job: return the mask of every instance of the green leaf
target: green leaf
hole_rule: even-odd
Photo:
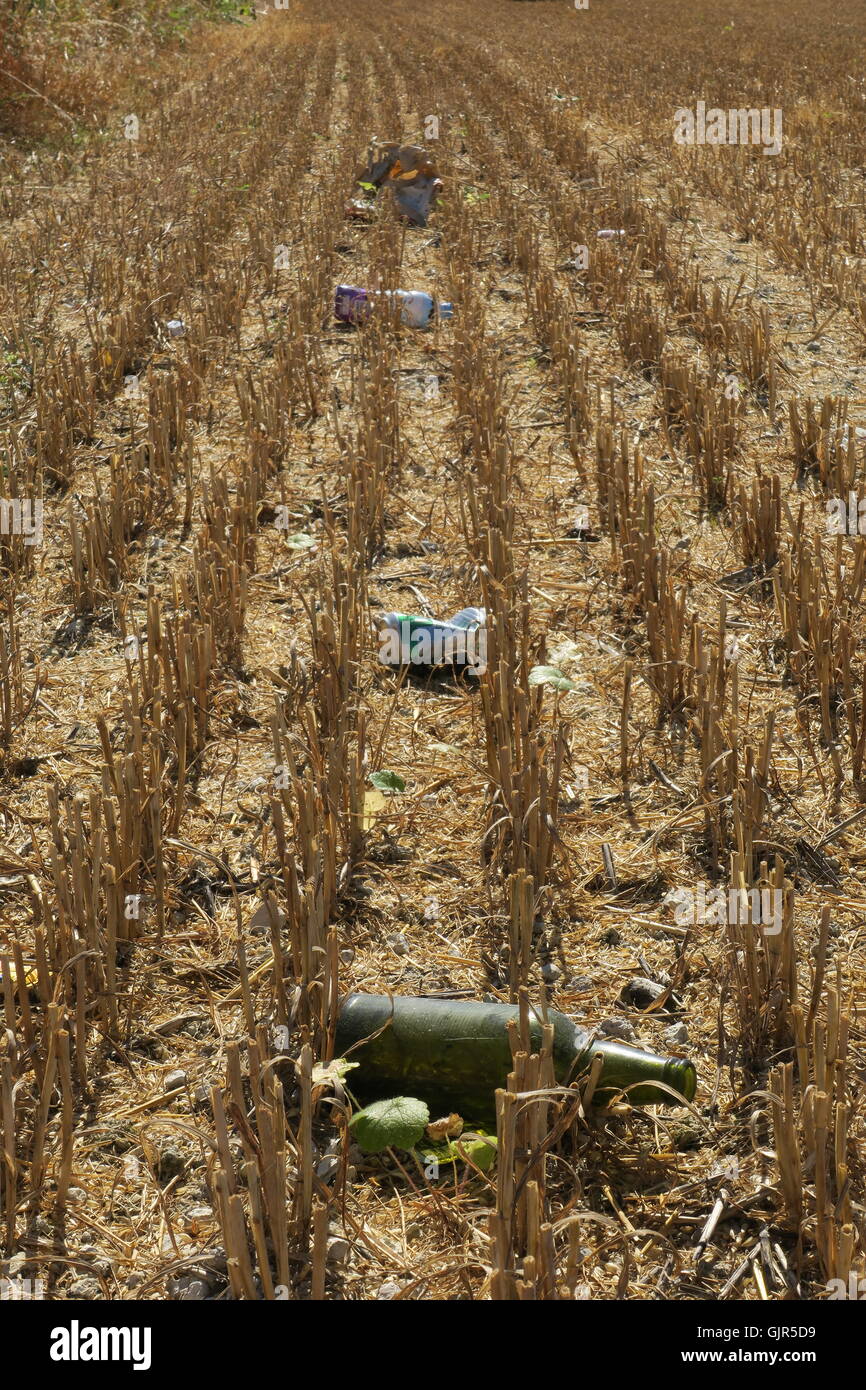
[[[477,1137],[453,1141],[453,1145],[463,1157],[468,1159],[483,1172],[488,1172],[495,1162],[497,1154],[497,1137],[478,1135]]]
[[[560,691],[573,691],[577,689],[576,683],[564,675],[561,671],[554,667],[544,666],[535,666],[529,673],[528,682],[530,686],[549,685]]]
[[[400,775],[390,771],[383,770],[370,774],[369,779],[372,786],[382,791],[404,792],[405,788],[405,781]]]
[[[379,1153],[390,1147],[406,1150],[414,1149],[430,1120],[429,1106],[414,1097],[398,1097],[377,1102],[356,1113],[349,1123],[359,1147],[368,1153]]]
[[[305,533],[296,533],[286,536],[285,544],[290,548],[299,550],[314,547],[317,543],[315,538]]]
[[[450,1141],[425,1147],[419,1151],[422,1159],[425,1163],[436,1162],[441,1166],[468,1160],[483,1172],[489,1171],[495,1162],[497,1151],[497,1140],[495,1136],[490,1136],[481,1131],[475,1131]]]
[[[358,180],[358,183],[361,188],[367,191],[374,193],[378,190],[375,184],[362,180]]]
[[[316,1063],[312,1070],[312,1085],[317,1086],[336,1081],[342,1082],[350,1071],[358,1067],[360,1063],[350,1061],[344,1058],[336,1058],[328,1063]]]

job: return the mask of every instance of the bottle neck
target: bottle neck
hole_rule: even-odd
[[[555,1027],[555,1057],[557,1078],[561,1084],[568,1084],[588,1070],[596,1054],[603,1057],[602,1071],[596,1085],[595,1096],[598,1100],[610,1099],[619,1091],[633,1104],[676,1104],[677,1094],[689,1101],[695,1096],[696,1074],[693,1064],[688,1060],[643,1051],[613,1039],[595,1037],[578,1027],[566,1016],[552,1010],[550,1015]]]
[[[600,1039],[592,1043],[592,1054],[600,1053],[604,1060],[596,1091],[610,1094],[621,1089],[626,1100],[633,1104],[642,1105],[655,1103],[676,1104],[676,1094],[689,1101],[693,1099],[696,1088],[696,1074],[693,1064],[687,1060],[639,1050],[609,1039]]]

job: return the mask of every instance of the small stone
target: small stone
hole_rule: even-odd
[[[141,1286],[145,1281],[145,1275],[138,1273],[131,1273],[127,1278],[125,1282],[128,1289],[133,1290]]]
[[[212,1207],[208,1205],[191,1206],[186,1213],[186,1218],[191,1221],[201,1222],[214,1220],[214,1216]]]
[[[387,943],[395,954],[401,956],[408,954],[409,948],[408,943],[404,935],[397,933],[393,933],[387,939]]]
[[[676,1150],[682,1152],[700,1149],[704,1141],[704,1137],[701,1131],[690,1126],[683,1126],[673,1131],[672,1138]]]
[[[87,1247],[80,1251],[80,1257],[87,1260],[94,1272],[99,1274],[106,1278],[110,1276],[112,1268],[110,1259],[104,1255],[104,1253],[94,1247]]]
[[[185,1172],[185,1161],[183,1155],[178,1150],[167,1148],[160,1154],[157,1165],[157,1176],[161,1185],[165,1185]]]
[[[546,984],[554,984],[560,977],[562,972],[554,962],[548,961],[542,967],[541,972],[542,978]]]
[[[687,1027],[684,1022],[677,1022],[664,1030],[664,1038],[667,1044],[672,1045],[686,1045],[689,1041],[689,1035]]]
[[[70,1287],[68,1291],[68,1298],[76,1300],[89,1301],[104,1299],[105,1296],[100,1282],[96,1279],[85,1277],[76,1280]]]
[[[167,1073],[164,1079],[164,1090],[167,1093],[179,1090],[186,1086],[188,1079],[187,1073],[181,1069],[177,1069]]]
[[[566,987],[567,990],[573,992],[588,992],[594,988],[594,982],[592,978],[587,976],[576,976],[571,979]]]
[[[16,1279],[22,1276],[28,1266],[28,1255],[24,1252],[17,1252],[8,1261],[6,1270],[7,1276],[11,1279]]]
[[[820,342],[814,340],[806,343],[806,350],[813,353],[820,352],[821,348]]]
[[[349,966],[354,962],[355,956],[355,952],[353,948],[343,948],[339,953],[340,960],[344,965]]]
[[[334,1177],[339,1169],[340,1163],[339,1157],[334,1154],[327,1154],[318,1162],[316,1170],[317,1176],[322,1180],[327,1181]]]
[[[82,1188],[71,1186],[67,1189],[66,1196],[67,1201],[74,1204],[86,1201],[87,1193]]]
[[[598,1031],[602,1036],[614,1037],[627,1042],[637,1042],[637,1035],[631,1023],[624,1019],[616,1018],[609,1018],[602,1021],[598,1026]]]
[[[378,1289],[375,1297],[379,1301],[387,1301],[393,1299],[401,1293],[401,1286],[393,1281],[386,1281]]]
[[[349,1243],[344,1237],[331,1237],[327,1243],[327,1259],[330,1263],[339,1264],[344,1264],[347,1262],[350,1248]]]
[[[639,1009],[646,1009],[665,994],[665,987],[645,977],[635,977],[623,987],[620,998],[625,1003],[630,1004]]]
[[[616,928],[611,927],[604,932],[601,939],[604,945],[615,946],[620,944],[622,939],[621,934]]]

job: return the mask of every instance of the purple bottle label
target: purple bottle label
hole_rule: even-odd
[[[344,322],[353,323],[360,321],[368,314],[371,307],[368,292],[363,288],[345,285],[340,285],[336,289],[334,313],[337,319]]]

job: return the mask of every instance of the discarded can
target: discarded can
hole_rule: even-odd
[[[393,666],[417,665],[427,667],[453,665],[470,666],[481,671],[486,665],[486,610],[478,608],[465,608],[448,621],[435,620],[407,614],[389,613],[384,616],[380,636],[380,659],[383,664]]]
[[[362,322],[369,316],[375,300],[382,294],[389,299],[393,296],[400,300],[400,320],[409,327],[422,328],[429,326],[437,316],[443,320],[452,318],[453,306],[448,302],[439,302],[437,312],[437,302],[425,292],[403,290],[376,292],[355,286],[341,285],[336,288],[334,314],[339,321],[350,323]]]
[[[507,1025],[520,1017],[518,1005],[355,993],[343,1001],[336,1024],[335,1053],[360,1064],[347,1084],[362,1102],[408,1094],[428,1103],[435,1114],[455,1112],[478,1122],[495,1114],[495,1091],[505,1086],[513,1065]],[[553,1059],[557,1084],[566,1085],[587,1072],[596,1056],[602,1055],[602,1069],[593,1096],[593,1104],[607,1104],[622,1091],[633,1105],[661,1104],[674,1105],[694,1099],[697,1073],[690,1060],[642,1051],[613,1039],[594,1037],[559,1011],[548,1010],[548,1020],[554,1028]],[[530,1011],[531,1046],[536,1050],[541,1046],[541,1023]]]

